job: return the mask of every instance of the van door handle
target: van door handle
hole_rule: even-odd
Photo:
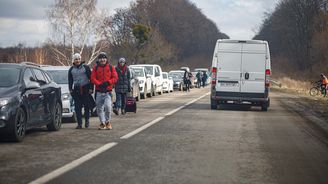
[[[249,78],[249,73],[247,71],[245,74],[245,79],[248,80]]]

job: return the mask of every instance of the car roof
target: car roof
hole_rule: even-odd
[[[50,66],[42,66],[41,68],[45,70],[69,70],[71,66],[52,66],[48,65]]]
[[[168,73],[174,73],[172,72],[176,73],[179,72],[180,73],[184,73],[186,71],[180,70],[172,70]]]
[[[1,68],[2,67],[6,66],[4,67],[17,68],[25,68],[27,67],[40,68],[40,65],[30,62],[23,62],[19,63],[0,63]]]

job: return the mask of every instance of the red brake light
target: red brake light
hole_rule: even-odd
[[[270,75],[271,73],[270,69],[266,69],[265,73],[266,75]]]
[[[212,86],[215,86],[216,84],[217,72],[217,68],[213,67],[212,70]]]

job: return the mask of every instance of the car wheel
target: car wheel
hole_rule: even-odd
[[[52,116],[53,116],[51,121],[47,126],[48,130],[53,131],[58,131],[60,129],[62,121],[62,108],[60,104],[60,103],[57,102],[54,109]]]
[[[13,121],[13,126],[10,133],[10,138],[11,140],[16,142],[20,142],[24,139],[26,131],[26,123],[27,119],[25,111],[21,108],[19,107],[16,112],[16,116],[15,114]]]

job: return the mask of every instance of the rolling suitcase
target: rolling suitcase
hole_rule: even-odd
[[[125,112],[132,112],[136,113],[137,109],[136,99],[133,97],[126,97],[126,101]]]

